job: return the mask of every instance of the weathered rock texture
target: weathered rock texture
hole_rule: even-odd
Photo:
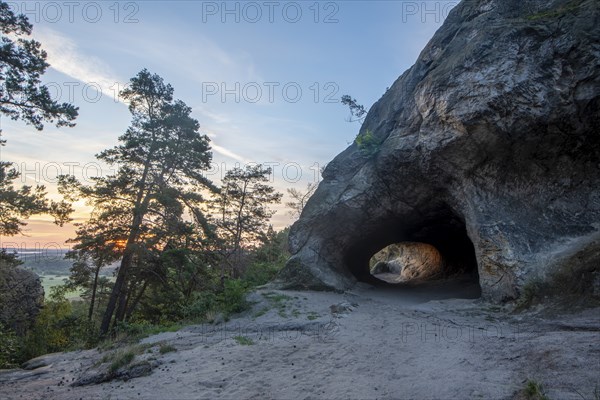
[[[444,264],[442,257],[438,250],[434,246],[423,243],[403,242],[405,243],[393,244],[384,248],[373,256],[370,261],[370,271],[377,279],[383,279],[376,275],[385,274],[395,274],[397,277],[394,282],[406,281],[416,279],[428,279],[442,276]]]
[[[531,280],[548,281],[561,274],[585,285],[598,269],[600,258],[600,24],[598,0],[465,0],[455,7],[419,57],[415,65],[405,72],[370,110],[360,132],[373,138],[374,146],[353,144],[339,155],[324,169],[323,180],[290,233],[291,258],[278,278],[283,287],[345,290],[358,280],[369,280],[369,257],[388,244],[403,241],[420,241],[436,246],[446,261],[458,264],[476,263],[483,295],[497,300],[518,297],[520,288]]]

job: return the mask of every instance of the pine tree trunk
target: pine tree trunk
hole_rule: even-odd
[[[92,292],[89,310],[88,313],[88,320],[92,322],[95,301],[97,290],[100,267],[101,266],[97,266],[95,272],[93,284],[92,288]]]
[[[127,296],[128,289],[126,285],[129,271],[133,262],[133,258],[135,250],[135,245],[138,239],[144,214],[150,198],[147,195],[143,202],[140,206],[136,206],[131,230],[127,242],[122,260],[118,272],[116,281],[110,296],[100,329],[100,333],[103,337],[108,333],[115,310],[118,307],[119,314],[115,320],[115,323],[124,317],[124,306]]]
[[[115,283],[112,290],[102,322],[100,329],[100,333],[103,337],[108,333],[117,303],[121,299],[124,283],[126,282],[127,274],[132,262],[133,254],[133,247],[128,239],[128,244],[126,248],[125,253],[121,262]],[[130,238],[133,236],[133,230],[130,234]]]

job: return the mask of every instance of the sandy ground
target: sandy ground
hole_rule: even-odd
[[[101,384],[72,387],[71,383],[102,368],[94,365],[104,355],[95,350],[44,356],[39,362],[40,367],[33,370],[0,371],[0,399],[375,399],[519,399],[528,379],[541,383],[549,399],[598,399],[593,391],[600,391],[600,309],[596,308],[548,316],[548,309],[516,314],[473,298],[477,291],[461,282],[450,283],[432,282],[427,284],[401,290],[360,287],[349,293],[259,291],[250,297],[256,303],[251,311],[226,323],[186,327],[178,332],[156,335],[144,340],[150,349],[135,359],[151,359],[155,367],[150,375],[125,381],[116,380]],[[160,355],[158,345],[167,343],[178,350]],[[240,337],[251,340],[253,344],[239,344]]]

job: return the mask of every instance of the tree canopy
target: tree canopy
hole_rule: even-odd
[[[68,103],[60,103],[53,100],[47,87],[41,84],[41,77],[50,65],[46,62],[47,54],[42,48],[40,43],[31,39],[25,39],[32,33],[32,26],[25,15],[15,15],[6,2],[0,2],[0,27],[2,35],[0,45],[0,112],[14,120],[21,120],[32,125],[38,130],[42,130],[45,122],[55,122],[57,126],[74,126],[73,122],[78,114],[78,108]]]
[[[31,34],[32,27],[25,15],[15,15],[7,3],[0,1],[0,116],[5,115],[14,120],[21,120],[41,131],[44,127],[43,122],[55,122],[57,126],[74,126],[74,121],[78,114],[78,108],[68,103],[58,103],[51,98],[48,88],[41,83],[41,77],[50,65],[46,61],[47,55],[39,42],[24,38]],[[21,221],[35,214],[52,214],[55,218],[55,222],[60,225],[69,220],[68,216],[73,210],[67,202],[55,202],[47,200],[45,187],[41,185],[35,187],[29,186],[15,187],[14,183],[20,175],[10,162],[0,160],[0,235],[15,235],[21,232],[25,223]],[[0,148],[6,144],[0,139]]]
[[[201,207],[204,200],[203,193],[215,191],[215,186],[202,174],[210,167],[211,155],[208,136],[199,133],[199,122],[191,116],[191,108],[181,101],[173,99],[173,88],[159,76],[144,69],[131,79],[128,87],[120,95],[128,102],[132,120],[131,125],[119,139],[120,144],[98,154],[97,158],[115,168],[116,174],[94,178],[92,185],[82,185],[72,177],[61,177],[61,191],[72,198],[83,197],[92,205],[98,220],[113,221],[124,227],[125,232],[121,231],[111,241],[121,241],[124,249],[116,281],[107,306],[101,329],[102,333],[107,333],[114,314],[116,322],[125,319],[133,294],[145,289],[142,269],[151,268],[156,260],[155,250],[168,248],[178,237],[198,227],[209,229]],[[189,213],[191,220],[184,218]]]

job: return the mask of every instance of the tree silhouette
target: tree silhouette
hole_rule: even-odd
[[[55,122],[57,126],[74,126],[74,120],[78,114],[78,109],[69,103],[59,103],[51,99],[48,89],[41,84],[40,78],[49,66],[46,60],[47,55],[38,41],[24,39],[32,33],[32,27],[25,15],[15,15],[6,2],[0,1],[0,26],[1,34],[0,47],[0,115],[5,115],[14,120],[21,120],[41,131],[44,127],[43,122]],[[60,225],[69,220],[68,216],[73,210],[67,202],[54,202],[47,200],[44,186],[23,186],[19,189],[15,188],[14,182],[20,175],[10,162],[0,161],[0,235],[14,235],[20,233],[25,224],[21,221],[35,214],[49,213],[55,217],[55,223]],[[0,152],[6,142],[0,139]]]
[[[120,144],[97,155],[98,159],[114,167],[118,172],[113,175],[94,178],[93,185],[82,185],[72,177],[61,177],[61,190],[74,198],[82,195],[104,219],[120,219],[126,216],[126,234],[123,243],[124,250],[115,283],[101,324],[100,333],[104,336],[109,330],[112,323],[125,320],[130,300],[135,303],[134,294],[143,282],[135,268],[141,266],[153,257],[152,251],[168,247],[169,232],[181,232],[190,224],[182,217],[187,209],[198,226],[207,226],[200,206],[204,200],[201,193],[218,189],[202,174],[210,167],[211,155],[208,136],[199,133],[199,122],[191,117],[191,108],[181,101],[173,99],[173,88],[164,82],[161,77],[144,69],[130,80],[129,86],[120,94],[128,102],[132,118],[131,125],[119,139]]]

